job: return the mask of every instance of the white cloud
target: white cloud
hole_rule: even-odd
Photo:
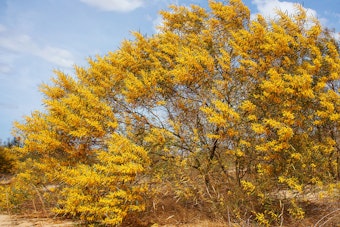
[[[15,68],[15,67],[12,66],[14,65],[13,63],[16,58],[15,54],[11,53],[7,51],[4,51],[0,46],[0,80],[5,76],[6,78],[5,74],[9,74],[12,73]]]
[[[74,62],[72,54],[68,50],[56,47],[38,45],[29,35],[23,34],[14,34],[9,32],[5,29],[1,30],[1,25],[0,28],[0,51],[5,53],[9,51],[13,52],[17,54],[27,54],[40,57],[41,58],[58,66],[69,68],[72,67]],[[0,65],[2,65],[0,70],[3,72],[7,72],[10,70],[9,63],[4,61],[0,59]]]
[[[152,19],[153,28],[156,33],[159,33],[160,31],[159,26],[160,28],[163,24],[163,19],[161,15],[158,15],[153,21]]]
[[[41,57],[46,60],[57,65],[69,68],[73,66],[74,63],[72,54],[67,50],[59,48],[48,46],[45,47],[36,52],[36,55]]]
[[[25,52],[32,47],[33,43],[30,36],[22,34],[18,35],[3,34],[5,35],[0,34],[0,47],[4,48],[5,49],[17,52]]]
[[[114,11],[127,12],[135,10],[137,8],[141,7],[143,4],[143,0],[80,0],[80,1],[89,5],[101,9],[99,10],[108,11]]]
[[[331,34],[333,38],[339,42],[340,42],[340,32],[334,32]]]
[[[252,3],[256,5],[259,12],[261,14],[265,17],[274,18],[276,15],[276,11],[279,10],[285,12],[290,15],[296,13],[296,10],[295,3],[291,2],[275,0],[252,0]],[[305,8],[308,17],[316,17],[317,15],[316,11],[312,9],[309,8]]]

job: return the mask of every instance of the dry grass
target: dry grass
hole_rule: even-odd
[[[199,215],[197,211],[187,210],[182,213],[177,213],[173,211],[167,214],[165,212],[157,212],[149,217],[138,218],[138,217],[133,218],[125,222],[123,226],[144,227],[148,226],[149,227],[252,227],[258,225],[253,225],[246,222],[240,223],[228,223],[227,221],[206,219],[203,213]],[[291,227],[340,227],[340,209],[337,203],[338,208],[333,207],[337,204],[330,204],[319,206],[310,203],[306,211],[307,216],[305,219],[298,221],[286,220],[282,226]],[[10,227],[19,226],[23,227],[34,226],[38,227],[77,226],[83,226],[79,223],[73,222],[69,220],[63,220],[54,218],[32,217],[32,216],[0,215],[0,227]],[[329,210],[322,210],[327,209]]]
[[[148,226],[157,227],[252,227],[258,226],[254,220],[246,220],[236,223],[231,220],[219,220],[208,211],[199,208],[189,204],[184,204],[177,201],[173,198],[169,196],[166,196],[151,209],[142,214],[138,217],[131,218],[123,224],[124,226],[137,227],[137,226],[142,227]],[[287,212],[279,226],[286,227],[340,227],[340,200],[332,197],[326,197],[321,199],[316,195],[308,195],[302,205],[305,211],[306,217],[302,220],[295,220],[290,217]]]
[[[205,207],[202,203],[200,207],[195,204],[186,203],[179,201],[173,196],[166,193],[159,198],[157,202],[152,201],[148,204],[151,204],[145,212],[128,218],[124,221],[123,226],[128,227],[216,227],[250,227],[258,225],[251,224],[251,220],[245,220],[240,223],[236,223],[231,220],[216,219],[216,216],[209,211],[204,209]],[[340,227],[340,201],[338,196],[332,197],[323,197],[322,199],[316,194],[308,194],[304,199],[303,207],[306,213],[306,218],[298,221],[290,219],[287,215],[283,218],[281,226],[302,227]],[[26,206],[24,215],[0,215],[0,227],[25,226],[44,226],[48,227],[65,226],[81,226],[81,224],[66,220],[57,219],[52,217],[47,213],[36,211],[29,206]],[[1,179],[5,181],[6,179]]]

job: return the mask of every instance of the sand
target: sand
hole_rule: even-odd
[[[25,218],[17,216],[12,216],[8,215],[0,214],[0,227],[33,227],[31,226],[38,227],[57,227],[57,226],[61,227],[61,226],[65,227],[69,226],[73,226],[76,224],[70,221],[63,221],[55,219],[49,218]]]

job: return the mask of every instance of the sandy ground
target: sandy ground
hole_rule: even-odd
[[[15,216],[0,214],[0,227],[67,227],[76,226],[77,223],[69,221],[64,221],[48,218],[27,218]],[[215,223],[207,221],[204,221],[199,224],[182,224],[179,226],[184,227],[224,227],[226,226],[220,223]],[[174,225],[168,224],[170,225],[155,225],[155,227],[177,227],[180,225]]]
[[[68,227],[73,226],[76,224],[70,221],[64,221],[56,220],[49,218],[22,218],[15,216],[6,215],[0,214],[0,227],[51,227],[58,227],[56,226],[62,227]]]
[[[27,218],[15,216],[0,214],[0,227],[67,227],[76,226],[77,223],[70,221],[64,221],[48,218]],[[179,227],[177,226],[186,227],[225,227],[225,225],[216,222],[216,223],[208,221],[203,221],[198,224],[192,224],[170,225],[172,224],[166,225],[153,225],[156,227]]]

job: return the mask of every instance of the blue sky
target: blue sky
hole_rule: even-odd
[[[86,58],[98,55],[104,55],[109,51],[113,51],[118,48],[124,39],[132,39],[131,31],[139,31],[143,34],[150,35],[156,32],[155,25],[159,24],[161,20],[158,14],[159,9],[166,9],[169,4],[186,5],[197,4],[203,7],[207,7],[207,0],[28,0],[0,0],[0,139],[4,141],[11,136],[12,121],[22,121],[24,115],[28,115],[35,110],[42,110],[42,95],[38,90],[38,85],[44,82],[48,83],[53,74],[53,70],[57,69],[73,75],[73,65],[86,66]],[[294,12],[293,3],[300,3],[306,8],[308,13],[317,17],[324,26],[340,31],[340,0],[291,0],[245,0],[244,2],[250,9],[252,14],[260,13],[269,16],[273,15],[275,9],[278,8],[288,12]]]

